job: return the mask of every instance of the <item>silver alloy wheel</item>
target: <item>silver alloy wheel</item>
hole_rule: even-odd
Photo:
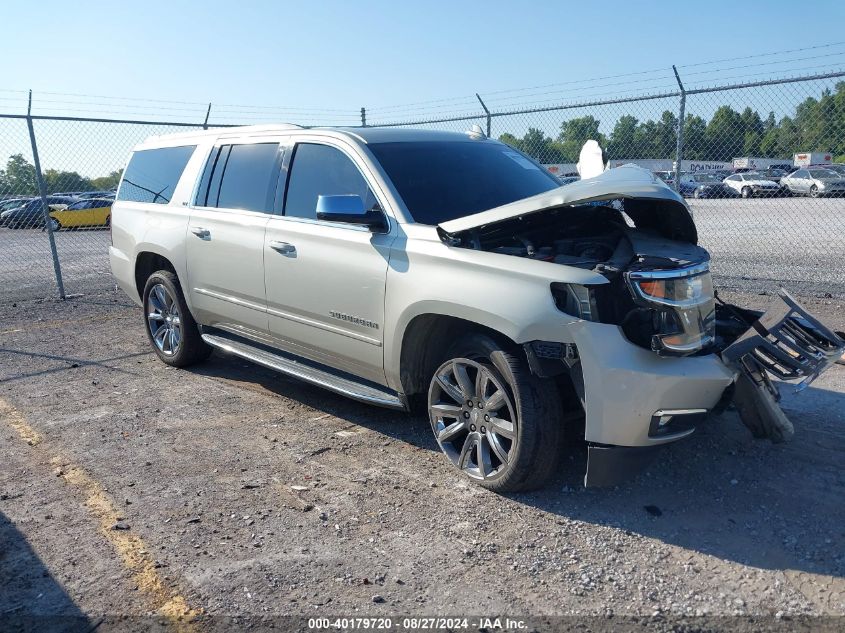
[[[54,218],[50,217],[50,224],[51,230],[52,232],[56,232],[60,230],[61,226],[58,220]]]
[[[165,285],[157,284],[150,290],[145,307],[149,330],[156,347],[165,355],[170,356],[178,352],[181,341],[181,319],[178,304]]]
[[[430,421],[438,444],[452,463],[472,478],[483,480],[495,477],[504,471],[515,453],[518,431],[514,405],[505,386],[487,366],[469,359],[458,358],[445,362],[435,373],[429,391],[428,405]]]

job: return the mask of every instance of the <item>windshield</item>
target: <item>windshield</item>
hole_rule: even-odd
[[[377,143],[368,145],[399,193],[415,222],[432,225],[470,215],[557,188],[561,185],[551,174],[521,153],[499,142],[468,140],[450,141],[399,142]]]
[[[693,177],[695,182],[704,183],[721,183],[722,181],[717,175],[713,174],[697,174]]]
[[[841,176],[833,170],[825,169],[818,169],[816,170],[811,170],[810,175],[814,178],[837,178]]]

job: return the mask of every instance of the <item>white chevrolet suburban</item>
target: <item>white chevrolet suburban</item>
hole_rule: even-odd
[[[781,306],[763,315],[719,302],[712,287],[708,252],[697,245],[696,227],[683,199],[649,172],[627,165],[563,186],[532,159],[475,129],[465,134],[405,129],[314,129],[279,125],[211,130],[151,138],[133,149],[112,210],[110,262],[118,285],[143,308],[144,326],[154,351],[166,364],[182,367],[204,360],[216,348],[367,403],[407,410],[417,401],[426,408],[436,442],[453,465],[483,486],[502,492],[539,487],[556,471],[568,424],[581,431],[588,448],[587,485],[614,484],[644,465],[656,447],[689,436],[705,418],[733,401],[753,433],[783,440],[793,429],[776,404],[778,393],[768,375],[809,382],[842,353],[843,341],[783,293]]]

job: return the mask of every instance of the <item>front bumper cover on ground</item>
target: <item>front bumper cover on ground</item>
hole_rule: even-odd
[[[786,290],[779,291],[781,302],[757,319],[747,331],[721,353],[725,364],[740,371],[733,400],[742,420],[756,438],[768,437],[774,442],[786,441],[794,434],[794,427],[779,406],[780,393],[770,376],[783,380],[800,380],[796,390],[803,390],[832,364],[840,360],[845,350],[845,341],[810,314]]]
[[[743,423],[750,429],[755,437],[768,438],[775,442],[788,440],[793,433],[793,426],[778,404],[780,393],[770,376],[783,380],[801,380],[796,389],[804,389],[826,369],[841,358],[845,349],[845,340],[816,319],[784,290],[780,290],[780,303],[754,320],[748,330],[719,354],[723,364],[737,373],[735,387],[726,391],[727,398],[732,397]],[[592,444],[588,448],[588,461],[585,486],[607,486],[622,483],[635,475],[655,457],[654,446],[619,446]]]

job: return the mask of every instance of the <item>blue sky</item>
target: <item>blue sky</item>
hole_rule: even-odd
[[[798,20],[794,2],[625,2],[614,0],[587,2],[416,1],[297,2],[231,1],[62,2],[3,3],[0,45],[0,113],[25,113],[27,89],[34,90],[34,114],[202,122],[208,101],[214,103],[210,123],[290,122],[323,125],[358,125],[360,108],[366,105],[369,123],[417,120],[481,111],[474,95],[479,91],[493,111],[676,90],[670,66],[677,63],[688,87],[845,69],[845,0],[815,0]],[[42,122],[35,126],[43,165],[97,176],[122,166],[132,146],[147,136],[176,130],[166,127]],[[664,109],[677,110],[677,97],[659,100],[495,119],[493,133],[523,134],[532,125],[554,137],[564,119],[590,114],[600,119],[602,133],[608,133],[621,114],[633,114],[641,120],[658,119]],[[785,115],[803,99],[833,84],[833,80],[689,98],[686,112],[708,117],[722,103]],[[24,122],[0,119],[0,167],[7,156],[20,152],[30,155]],[[463,131],[472,123],[463,121],[442,126]]]
[[[380,107],[423,102],[423,106],[388,109],[380,113],[386,118],[432,110],[457,111],[473,106],[471,97],[476,91],[503,105],[670,86],[669,66],[801,48],[845,40],[845,1],[814,0],[806,19],[795,20],[795,2],[588,2],[425,1],[421,2],[248,2],[97,2],[73,3],[42,0],[35,3],[4,3],[0,59],[4,59],[0,85],[0,111],[19,110],[25,94],[8,92],[33,88],[40,112],[79,114],[86,108],[115,113],[153,110],[156,103],[98,101],[43,93],[76,93],[192,102],[159,104],[170,116],[195,118],[202,102],[253,106],[268,105],[290,108],[293,119],[303,110],[320,113],[329,123],[353,122],[361,105],[378,115]],[[845,66],[845,47],[785,55],[783,66],[766,66],[722,73],[753,72],[830,65]],[[664,71],[597,83],[592,93],[572,81],[654,69]],[[495,92],[555,83],[563,86],[513,93]],[[245,119],[251,110],[227,109]],[[815,53],[829,58],[799,61]],[[704,82],[713,76],[701,73],[696,77]],[[747,62],[766,63],[766,57]],[[285,111],[272,113],[278,120]]]

